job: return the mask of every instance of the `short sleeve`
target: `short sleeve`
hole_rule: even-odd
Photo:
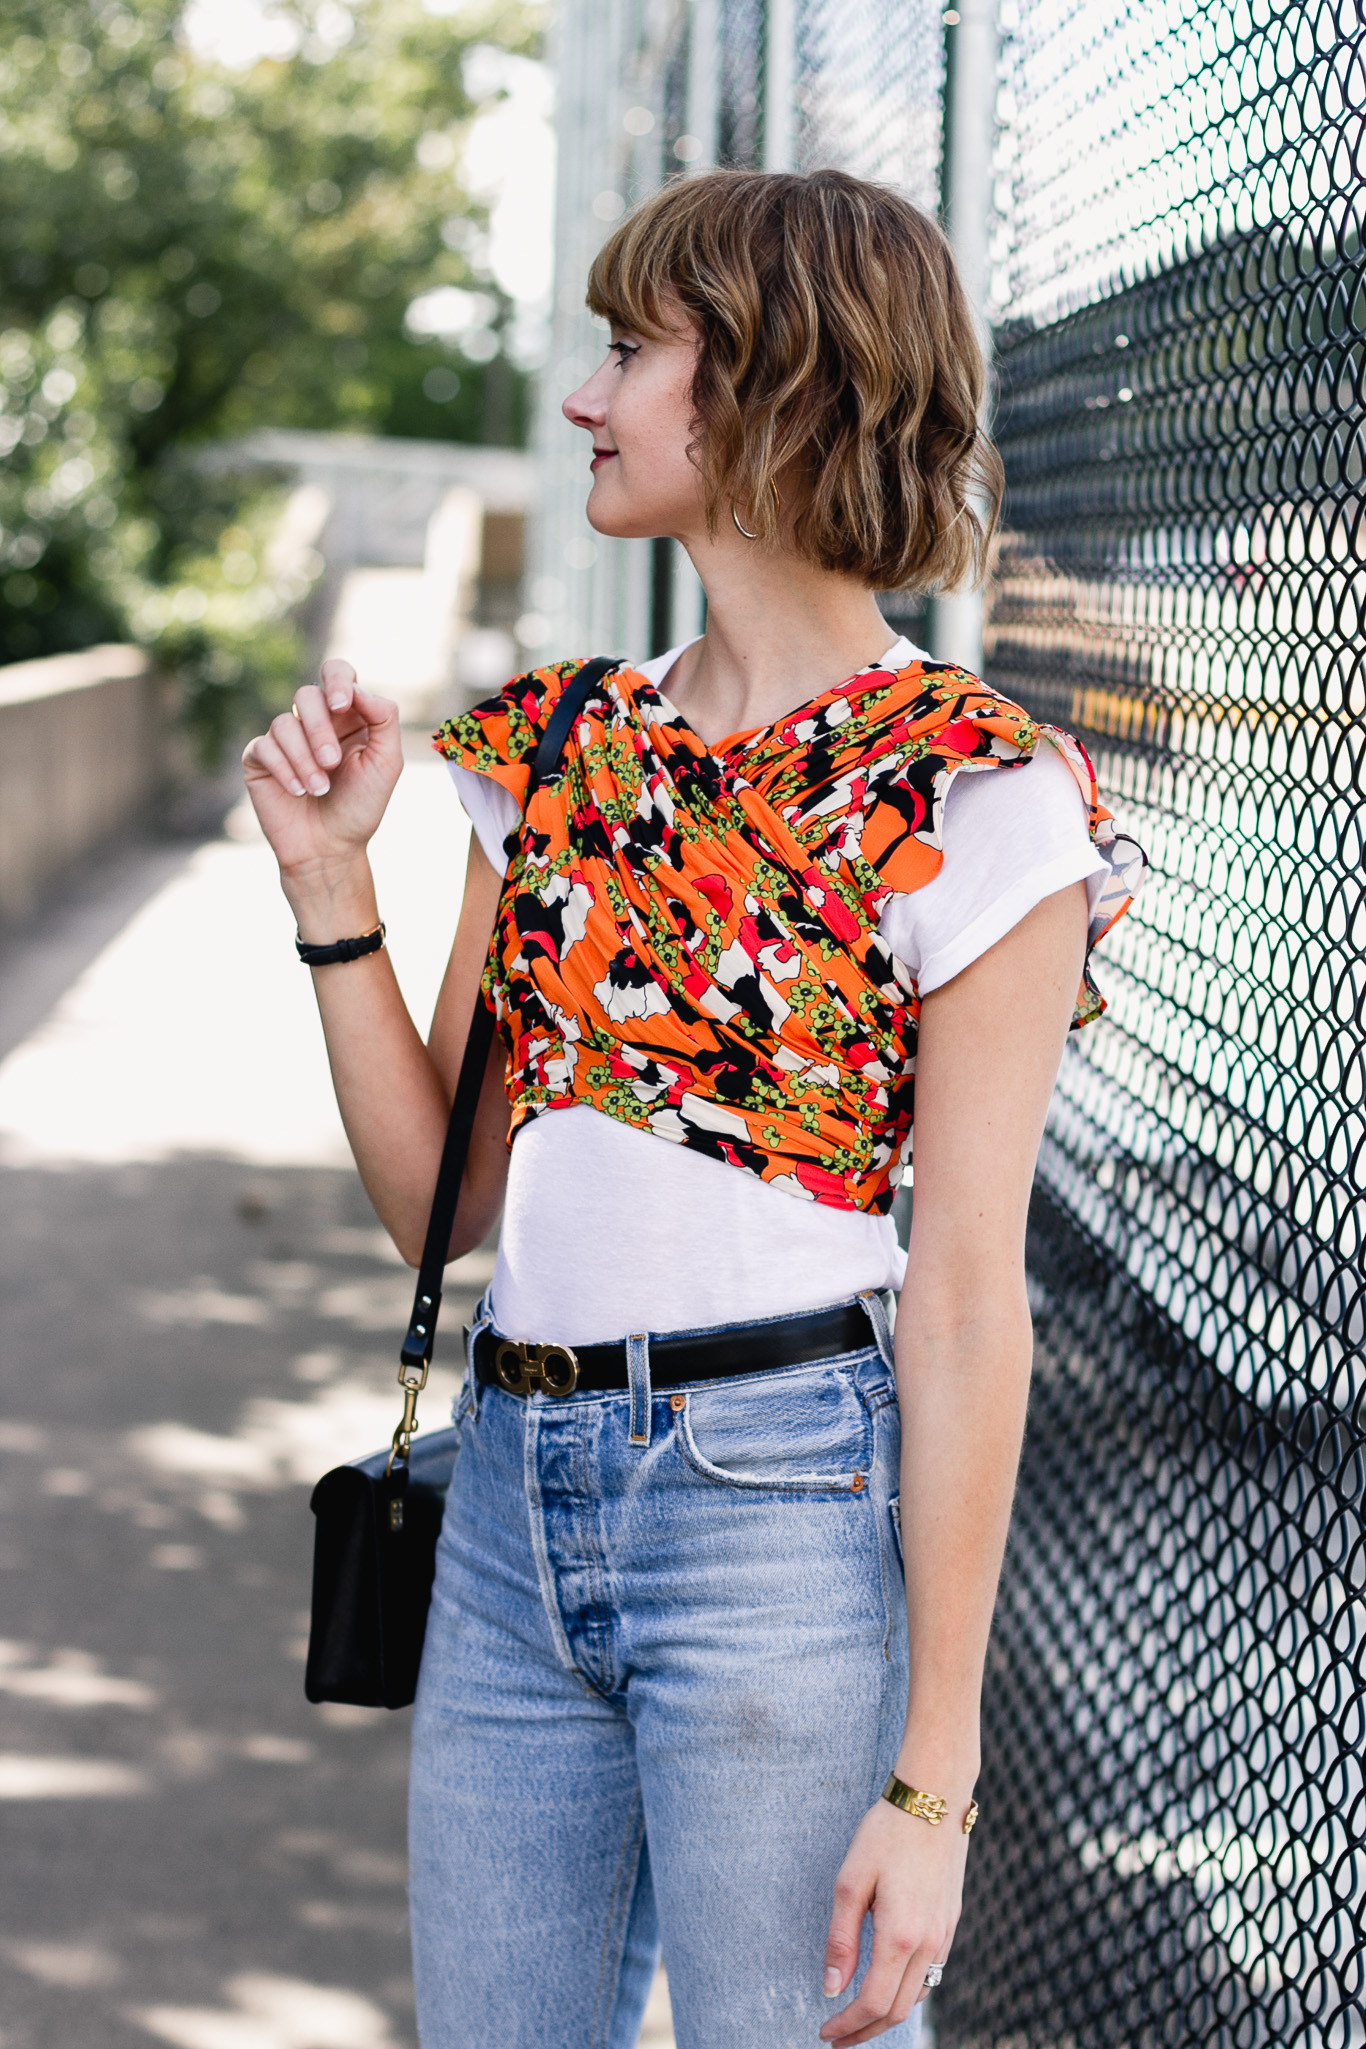
[[[1055,746],[1042,739],[1033,756],[1017,765],[954,777],[945,800],[942,831],[943,861],[935,877],[911,893],[893,895],[882,910],[879,932],[924,996],[949,981],[989,949],[1045,898],[1078,881],[1086,882],[1092,910],[1110,880],[1111,866],[1091,840],[1086,809],[1074,774]]]
[[[482,847],[499,873],[506,873],[509,858],[504,843],[521,819],[529,790],[532,761],[553,709],[578,662],[555,664],[511,680],[501,692],[442,724],[433,738],[433,746],[448,762],[461,800]]]
[[[512,680],[501,692],[442,724],[433,737],[433,748],[451,762],[493,779],[513,794],[520,813],[525,804],[534,755],[561,695],[583,664],[574,660],[533,671]]]
[[[522,816],[521,805],[512,792],[490,776],[470,769],[455,761],[449,761],[448,765],[459,799],[485,855],[498,874],[506,876],[509,860],[506,841],[517,828]]]

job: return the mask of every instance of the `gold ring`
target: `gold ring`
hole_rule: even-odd
[[[291,708],[292,714],[296,720],[301,722],[301,715],[298,708],[297,703],[292,703]]]

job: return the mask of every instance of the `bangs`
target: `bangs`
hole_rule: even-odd
[[[634,213],[605,244],[590,268],[586,298],[590,312],[614,325],[657,340],[665,340],[677,332],[679,310],[686,310],[686,286],[695,269],[695,252],[685,251],[687,216],[679,218],[662,209]]]

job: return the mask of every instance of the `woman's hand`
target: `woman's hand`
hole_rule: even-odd
[[[822,2026],[820,2039],[846,2048],[875,2038],[906,2019],[925,1992],[925,1975],[932,1965],[945,1963],[960,1916],[968,1837],[948,1819],[936,1828],[880,1799],[861,1822],[836,1881],[835,1900],[826,1952],[826,1996],[843,1993],[857,1970],[864,1917],[871,1910],[875,1927],[871,1961],[856,2000]]]
[[[357,862],[381,820],[403,765],[397,706],[361,688],[349,663],[333,658],[322,665],[322,686],[302,686],[296,696],[297,713],[276,716],[267,734],[251,739],[242,755],[247,788],[263,830],[286,878],[327,870],[343,870]]]

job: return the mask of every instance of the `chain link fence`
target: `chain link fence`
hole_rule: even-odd
[[[1109,804],[1150,851],[1151,886],[1103,950],[1110,1016],[1070,1048],[1038,1178],[1029,1254],[1038,1340],[1035,1400],[988,1681],[983,1813],[964,1923],[935,2013],[940,2045],[1347,2049],[1366,2040],[1366,1550],[1363,1529],[1366,992],[1363,439],[1366,284],[1361,244],[1366,96],[1362,20],[1353,6],[1023,0],[1004,44],[997,269],[999,416],[1010,498],[986,644],[993,682],[1087,741]]]
[[[801,0],[796,13],[797,169],[835,165],[858,176],[892,183],[917,203],[935,211],[939,195],[944,45],[941,7],[918,0],[881,0],[877,7],[851,8],[845,0]]]
[[[1028,1257],[1037,1331],[1036,1391],[986,1690],[986,1757],[964,1923],[933,2012],[939,2049],[1357,2048],[1366,2043],[1366,1549],[1362,1529],[1366,1295],[1366,999],[1363,423],[1366,46],[1360,7],[1327,0],[1002,0],[992,293],[1008,503],[986,634],[990,679],[1090,746],[1107,800],[1154,862],[1148,891],[1102,953],[1109,1016],[1070,1047],[1039,1172]],[[772,37],[784,23],[794,159],[887,179],[933,206],[939,177],[946,10],[912,0],[853,10],[837,0],[660,0],[657,6],[563,0],[559,351],[546,382],[552,408],[594,341],[577,306],[588,257],[614,213],[684,162],[765,162]],[[631,650],[692,618],[641,544],[595,544],[581,518],[584,480],[550,433],[539,606],[558,652]]]

